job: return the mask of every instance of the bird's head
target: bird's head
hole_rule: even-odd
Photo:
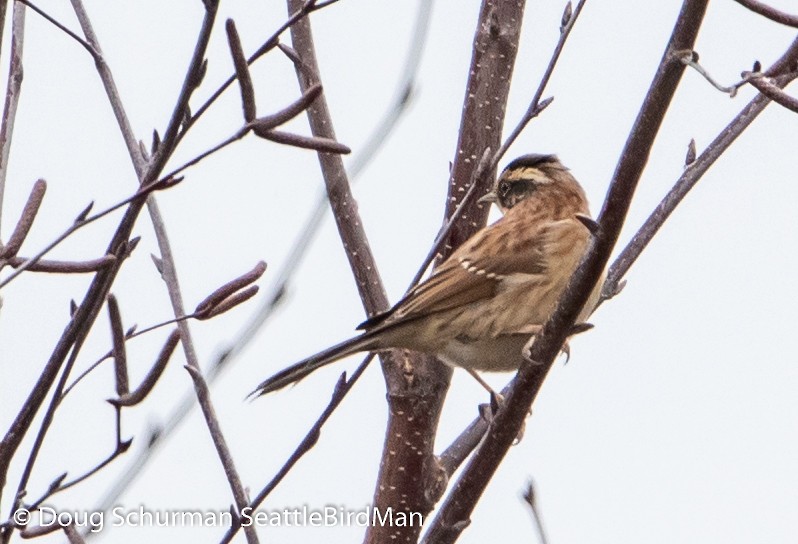
[[[517,158],[508,164],[498,178],[492,191],[479,199],[479,202],[496,204],[503,214],[521,202],[528,202],[537,208],[545,207],[557,216],[563,213],[588,213],[586,197],[582,188],[566,168],[555,155],[529,154]]]

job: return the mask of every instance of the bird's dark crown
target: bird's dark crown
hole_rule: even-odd
[[[545,164],[552,164],[556,163],[559,164],[560,162],[557,156],[553,154],[527,154],[519,157],[510,162],[505,168],[504,172],[522,167],[534,167],[541,166]]]

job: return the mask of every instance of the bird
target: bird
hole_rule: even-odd
[[[465,369],[483,383],[476,371],[508,372],[517,370],[522,362],[524,349],[553,312],[560,297],[590,244],[596,223],[591,219],[585,191],[554,154],[526,154],[510,162],[501,172],[490,191],[477,201],[483,204],[496,204],[502,214],[500,219],[472,235],[422,282],[412,289],[389,310],[371,317],[357,327],[362,333],[283,369],[261,383],[249,396],[256,397],[275,391],[298,381],[317,369],[358,352],[375,352],[397,348],[432,354],[448,365]],[[598,302],[601,284],[599,280],[579,315],[577,324],[585,322]]]

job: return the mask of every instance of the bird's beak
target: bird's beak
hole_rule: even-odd
[[[497,202],[497,198],[495,192],[489,192],[477,200],[478,203],[483,204],[490,204],[495,203]]]

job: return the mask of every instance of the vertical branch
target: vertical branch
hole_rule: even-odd
[[[333,214],[364,306],[369,315],[385,310],[389,305],[357,208],[351,192],[348,178],[341,155],[319,152],[318,157]],[[291,27],[292,44],[301,62],[295,66],[301,91],[306,92],[308,88],[321,82],[309,18],[302,18]],[[326,96],[323,92],[306,111],[313,136],[336,140],[334,127],[326,100]],[[288,0],[288,8],[289,14],[299,10],[304,2],[300,0]]]
[[[12,34],[10,60],[5,102],[0,130],[0,226],[2,223],[3,203],[10,151],[16,114],[20,96],[23,73],[22,57],[24,40],[24,28],[26,8],[23,4],[15,2],[13,10]],[[2,24],[5,20],[6,2],[2,1],[0,8],[2,12],[0,19],[0,42],[2,34]]]
[[[428,403],[428,399],[435,398],[431,384],[435,382],[418,372],[420,357],[416,355],[404,355],[401,360],[393,352],[381,358],[388,390],[390,418],[385,453],[383,457],[374,503],[377,508],[392,508],[408,512],[429,512],[433,503],[426,494],[426,476],[432,467],[434,436],[440,409]],[[319,159],[331,206],[364,306],[370,315],[387,308],[388,302],[351,193],[347,176],[339,156],[319,153]],[[320,78],[309,20],[303,19],[291,27],[292,43],[299,59],[296,69],[302,91],[319,82]],[[323,93],[307,111],[313,136],[333,138],[336,136]],[[386,542],[390,537],[405,541],[414,541],[420,528],[416,527],[371,527],[365,539],[370,542]],[[289,13],[296,11],[301,5],[301,0],[288,0]],[[403,431],[394,424],[400,420]],[[412,432],[411,428],[425,431]],[[390,449],[395,455],[387,455]]]
[[[607,197],[599,217],[593,245],[572,279],[556,310],[534,342],[529,357],[532,362],[521,367],[503,408],[496,417],[486,437],[469,463],[430,527],[424,541],[430,543],[450,543],[455,541],[467,525],[474,507],[518,433],[550,367],[575,320],[606,264],[624,221],[638,181],[646,164],[654,140],[685,68],[678,60],[676,52],[692,49],[709,0],[685,0],[666,50],[628,139],[613,177]]]
[[[451,174],[446,209],[446,218],[450,217],[471,184],[480,159],[487,147],[496,152],[500,145],[507,100],[520,34],[525,2],[519,0],[508,2],[493,0],[483,0],[474,44],[458,141]],[[490,206],[474,202],[467,206],[452,229],[441,259],[445,258],[456,248],[486,223]],[[495,170],[476,182],[484,185],[476,189],[478,195],[487,192],[495,175]]]
[[[423,357],[411,368],[407,370],[405,379],[389,381],[389,421],[373,503],[376,509],[399,508],[427,515],[445,490],[447,482],[445,472],[434,458],[434,443],[439,419],[452,371],[429,356]],[[454,160],[445,212],[445,220],[452,216],[472,183],[482,183],[476,190],[486,192],[492,182],[492,174],[474,182],[474,173],[486,148],[499,149],[509,88],[519,40],[524,7],[524,1],[485,0],[482,5],[476,31],[457,148]],[[488,207],[471,202],[463,210],[451,230],[441,260],[486,223]],[[375,525],[368,528],[365,541],[374,544],[390,541],[414,542],[418,540],[421,527],[394,527]]]

